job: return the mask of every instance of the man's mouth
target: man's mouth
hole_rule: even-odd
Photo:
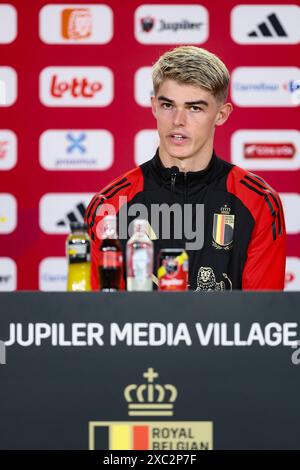
[[[174,142],[178,143],[185,142],[188,138],[184,134],[178,133],[172,133],[171,135],[170,133],[168,137]]]

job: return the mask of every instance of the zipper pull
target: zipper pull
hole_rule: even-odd
[[[172,175],[171,173],[171,191],[173,192],[175,188],[176,177],[177,173],[173,173]]]

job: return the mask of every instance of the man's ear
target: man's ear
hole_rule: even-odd
[[[216,126],[220,126],[224,124],[226,122],[230,115],[233,109],[233,107],[231,103],[224,103],[226,104],[222,105],[217,115],[217,118],[215,124]]]
[[[155,96],[151,96],[151,101],[152,113],[155,118],[156,118],[157,106],[157,101]]]

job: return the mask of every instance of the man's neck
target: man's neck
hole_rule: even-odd
[[[209,150],[200,155],[183,158],[179,157],[180,158],[171,156],[167,153],[159,146],[159,153],[160,159],[164,167],[169,168],[174,167],[172,166],[177,166],[181,172],[193,172],[200,171],[206,169],[210,162],[213,154],[213,149],[209,149]]]

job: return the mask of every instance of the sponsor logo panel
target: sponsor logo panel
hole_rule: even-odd
[[[40,262],[39,267],[39,289],[42,291],[47,291],[51,292],[58,291],[66,291],[67,281],[67,261],[65,257],[47,257]]]
[[[287,233],[292,235],[300,233],[300,216],[299,218],[300,210],[300,194],[294,193],[281,193],[280,196],[283,206],[284,213],[285,217],[286,227]]]
[[[234,7],[231,13],[231,35],[234,41],[240,44],[297,44],[300,40],[300,8],[296,5],[239,5]]]
[[[241,106],[254,107],[258,106],[273,107],[293,107],[300,104],[300,69],[296,67],[239,67],[233,70],[231,77],[231,95],[232,99],[236,105]]]
[[[17,12],[14,6],[8,4],[0,5],[0,44],[7,44],[12,43],[16,39],[17,33]]]
[[[86,209],[94,194],[92,193],[50,193],[44,195],[41,199],[39,205],[39,222],[41,230],[49,234],[65,234],[69,233],[70,228],[69,226],[70,222],[77,222],[75,221],[83,222],[84,220]]]
[[[13,195],[6,193],[0,193],[0,234],[7,234],[12,233],[15,229],[17,225],[17,203],[16,199]]]
[[[17,269],[15,261],[13,259],[6,257],[0,257],[0,291],[3,292],[8,291],[12,291],[16,290],[17,286]]]
[[[0,170],[10,170],[16,165],[17,159],[17,138],[14,132],[7,130],[0,130]]]
[[[146,4],[138,7],[135,13],[135,37],[137,41],[143,44],[199,44],[205,42],[208,38],[208,34],[209,22],[207,9],[200,5],[151,5]]]
[[[39,86],[40,100],[45,106],[58,107],[102,107],[107,106],[113,101],[113,75],[110,69],[105,67],[46,67],[40,74],[40,81]]]
[[[300,258],[296,257],[287,257],[286,262],[285,288],[285,291],[300,291]]]
[[[134,80],[135,84],[134,89],[136,102],[141,106],[146,107],[151,107],[151,97],[154,93],[153,90],[152,75],[152,71],[151,67],[143,67],[138,69],[135,75]]]
[[[159,136],[157,130],[142,130],[136,134],[134,143],[135,153],[135,164],[140,165],[149,160],[153,157],[159,145]]]
[[[107,170],[113,165],[113,137],[111,133],[105,130],[48,130],[41,135],[39,144],[40,160],[41,166],[47,170]]]
[[[300,169],[300,132],[296,130],[260,130],[241,130],[237,131],[232,135],[231,144],[231,158],[233,163],[246,169],[255,170],[296,170]]]
[[[5,67],[0,67],[0,106],[7,107],[12,106],[16,102],[17,96],[17,75],[15,70],[11,67],[3,66]]]
[[[78,45],[85,44],[106,44],[112,39],[113,33],[113,14],[111,8],[106,5],[84,4],[65,4],[55,5],[45,5],[40,11],[39,22],[39,31],[41,40],[49,44],[74,44]]]

